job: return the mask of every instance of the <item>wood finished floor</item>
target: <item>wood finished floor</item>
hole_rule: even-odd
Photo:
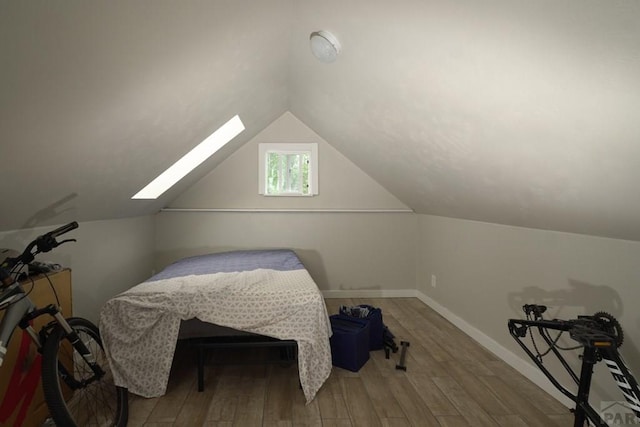
[[[129,426],[159,427],[166,426],[285,427],[289,426],[358,427],[382,426],[387,427],[422,426],[453,427],[473,426],[536,427],[573,426],[571,414],[565,407],[467,336],[416,298],[391,298],[387,299],[326,299],[329,314],[337,313],[339,305],[368,304],[382,308],[385,323],[396,336],[396,342],[410,341],[406,359],[407,372],[396,370],[400,352],[385,360],[384,351],[370,352],[370,359],[357,374],[334,367],[330,377],[310,404],[306,405],[298,383],[296,366],[264,365],[211,365],[206,367],[205,392],[197,392],[195,357],[188,348],[178,348],[166,395],[151,400],[130,395]]]

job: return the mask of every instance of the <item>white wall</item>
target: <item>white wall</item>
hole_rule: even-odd
[[[521,306],[526,303],[547,304],[550,308],[548,316],[562,318],[605,310],[616,317],[624,327],[626,339],[621,351],[633,372],[640,373],[640,313],[635,305],[640,299],[640,242],[635,242],[548,231],[505,226],[424,215],[419,215],[418,221],[420,240],[418,244],[417,267],[418,290],[517,355],[527,358],[507,332],[507,318],[523,318]],[[593,390],[595,400],[622,400],[606,371],[598,368]],[[436,275],[436,288],[431,287],[431,274]]]
[[[376,290],[413,289],[415,285],[415,242],[416,218],[414,214],[355,213],[184,213],[162,212],[157,217],[157,252],[158,268],[183,256],[240,249],[290,248],[295,250],[320,288],[324,290]]]
[[[237,150],[216,168],[169,204],[173,208],[248,208],[277,209],[289,208],[296,209],[392,209],[409,210],[409,208],[376,182],[288,111],[262,131],[257,136]],[[292,143],[296,142],[317,143],[319,152],[319,195],[312,197],[264,197],[258,193],[258,144],[263,142]]]
[[[65,244],[48,253],[40,254],[36,260],[55,262],[72,269],[73,314],[97,322],[100,309],[103,303],[111,297],[149,277],[153,267],[153,252],[154,222],[151,216],[103,221],[81,222],[78,229],[63,236],[69,238],[76,238],[78,242]],[[57,227],[52,226],[4,232],[0,233],[0,247],[21,250],[34,238]]]
[[[293,248],[298,254],[322,290],[360,290],[411,289],[415,288],[415,217],[408,208],[290,113],[286,113],[246,144],[235,152],[215,169],[170,204],[170,208],[262,210],[247,212],[163,212],[157,215],[157,267],[160,268],[182,256],[235,249],[258,248]],[[258,144],[262,142],[317,142],[319,152],[319,195],[314,197],[265,197],[258,194]],[[270,209],[303,209],[309,212],[269,212]],[[399,210],[405,213],[372,213],[371,210]],[[358,210],[362,212],[321,212],[327,210]]]

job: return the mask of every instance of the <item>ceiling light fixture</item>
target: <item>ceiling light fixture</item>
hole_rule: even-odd
[[[310,34],[310,41],[311,51],[317,59],[323,62],[328,63],[334,62],[341,50],[341,45],[334,35],[326,31],[317,31]]]
[[[180,159],[131,198],[134,199],[156,199],[168,189],[212,155],[245,129],[240,117],[236,115]]]

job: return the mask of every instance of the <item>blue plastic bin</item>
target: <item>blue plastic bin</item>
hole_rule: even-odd
[[[341,312],[338,316],[349,319],[357,319],[369,322],[369,350],[373,351],[383,349],[383,330],[384,326],[383,324],[382,309],[368,305],[362,304],[357,307],[367,308],[369,312],[368,316],[364,318],[355,317]]]
[[[360,319],[337,315],[332,315],[330,318],[333,334],[330,341],[333,365],[356,373],[369,359],[369,322],[364,319]]]

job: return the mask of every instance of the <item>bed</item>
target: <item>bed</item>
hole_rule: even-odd
[[[238,331],[284,340],[294,340],[297,344],[300,384],[308,403],[312,400],[330,373],[332,364],[329,340],[331,329],[324,300],[317,286],[296,254],[290,250],[255,250],[219,253],[186,258],[176,262],[146,281],[107,301],[100,312],[100,328],[105,350],[110,363],[116,385],[128,388],[130,392],[145,397],[156,397],[165,394],[174,352],[178,338],[215,336],[221,333],[232,334]]]

